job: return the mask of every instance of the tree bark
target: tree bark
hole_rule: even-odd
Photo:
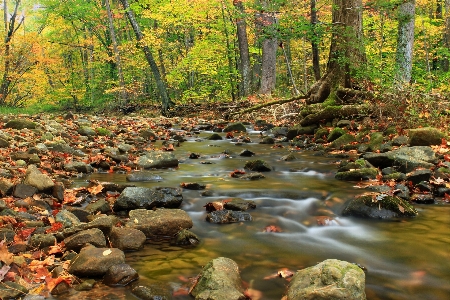
[[[443,37],[444,42],[444,46],[449,52],[450,50],[450,0],[445,0],[445,24],[444,39]],[[443,69],[444,73],[449,71],[449,62],[450,58],[446,55],[443,61]]]
[[[412,66],[413,54],[414,36],[415,4],[415,0],[408,0],[399,5],[398,10],[398,34],[397,39],[396,62],[396,71],[395,78],[397,87],[402,88],[403,86],[411,81]]]
[[[332,38],[326,72],[319,81],[312,86],[306,103],[319,103],[325,101],[332,91],[337,89],[338,85],[347,88],[356,88],[357,82],[357,77],[362,75],[366,62],[362,30],[362,0],[333,0],[332,22],[333,26]]]
[[[236,21],[237,35],[239,50],[239,68],[241,75],[240,91],[239,95],[245,97],[251,93],[251,79],[250,58],[248,40],[247,32],[246,27],[246,22],[244,16],[245,12],[244,7],[241,0],[234,0],[233,3],[237,10],[239,15]]]
[[[172,102],[169,97],[167,91],[165,84],[162,79],[160,72],[157,66],[152,53],[150,47],[142,43],[143,38],[143,34],[133,12],[130,8],[129,4],[127,0],[120,0],[126,12],[126,14],[135,34],[139,47],[142,49],[155,79],[159,94],[160,94],[162,105],[162,114],[167,115],[168,111],[167,111]]]
[[[275,16],[271,13],[263,12],[259,16],[259,20],[261,23],[263,29],[262,54],[261,77],[259,93],[264,95],[269,94],[275,89],[276,79],[276,62],[278,43],[277,44],[276,30],[275,26],[277,21]]]
[[[316,27],[318,22],[316,6],[316,0],[311,0],[310,8],[311,10],[311,15],[310,19],[311,25],[311,42],[312,52],[313,70],[315,78],[316,81],[320,79],[321,78],[320,65],[320,61],[318,44],[318,40],[319,38],[316,31]]]

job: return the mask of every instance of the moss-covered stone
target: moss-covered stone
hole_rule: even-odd
[[[246,162],[246,163],[244,167],[246,169],[248,169],[252,171],[260,172],[271,171],[272,169],[272,167],[263,160],[253,160]]]
[[[4,126],[6,128],[18,129],[18,130],[26,128],[31,129],[35,129],[37,126],[37,124],[29,120],[25,119],[15,119],[7,122]]]
[[[385,181],[390,181],[392,180],[397,181],[401,181],[406,180],[406,175],[404,173],[398,172],[396,172],[391,174],[385,175],[383,175],[382,179]]]
[[[322,138],[326,137],[325,138],[326,140],[326,138],[329,134],[329,130],[326,128],[320,128],[315,132],[314,136],[316,140]]]
[[[330,143],[331,142],[337,139],[347,133],[346,132],[344,129],[338,127],[333,129],[332,129],[328,136],[327,135],[327,139]]]
[[[378,169],[374,168],[360,168],[362,169],[351,170],[342,172],[338,172],[335,176],[335,178],[339,180],[354,181],[367,180],[371,179],[375,179],[378,174]]]
[[[368,144],[368,150],[375,152],[380,149],[381,146],[383,142],[383,134],[380,132],[375,132],[370,135],[370,140]]]
[[[353,135],[349,134],[344,134],[330,144],[330,148],[337,149],[339,149],[345,145],[355,142],[355,138]]]
[[[111,131],[109,131],[109,130],[105,128],[100,127],[96,129],[97,134],[100,136],[111,136]]]
[[[224,132],[246,132],[246,128],[244,124],[240,122],[236,123],[234,123],[230,124],[223,129]]]
[[[409,130],[408,134],[409,138],[409,142],[410,146],[426,146],[437,145],[441,144],[441,139],[446,137],[445,136],[442,132],[435,128],[429,127],[424,127],[426,128],[421,128],[413,129]]]
[[[209,140],[221,140],[223,139],[221,135],[217,133],[214,133],[212,134],[205,139]]]

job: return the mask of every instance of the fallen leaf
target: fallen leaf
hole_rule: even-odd
[[[210,202],[204,205],[203,207],[205,207],[206,211],[209,212],[221,210],[225,209],[223,207],[223,202],[219,201],[213,201],[215,202]]]
[[[2,281],[10,269],[10,267],[9,266],[5,264],[0,270],[0,281]]]
[[[399,205],[398,206],[398,207],[402,214],[403,213],[404,213],[405,210],[403,206]]]
[[[13,254],[9,252],[7,246],[5,245],[5,241],[1,241],[0,244],[0,261],[3,261],[6,265],[10,265],[14,260],[13,259]]]
[[[104,188],[103,185],[99,184],[88,188],[88,190],[91,194],[96,195],[102,192],[103,188]]]
[[[277,226],[273,225],[268,225],[270,226],[266,226],[263,231],[264,232],[282,232],[281,228]]]
[[[108,250],[103,251],[103,256],[106,256],[111,254],[112,252],[112,250],[110,249],[106,249]]]

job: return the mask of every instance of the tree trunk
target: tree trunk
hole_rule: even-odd
[[[411,81],[412,64],[413,56],[414,35],[415,5],[415,0],[408,0],[399,5],[398,10],[398,34],[397,39],[396,62],[396,72],[395,76],[396,84],[400,89]]]
[[[239,50],[239,68],[241,75],[240,92],[240,96],[248,96],[251,92],[251,78],[250,59],[248,41],[246,26],[244,15],[245,14],[244,7],[241,0],[234,0],[233,5],[237,8],[239,16],[236,21],[237,31],[237,35]]]
[[[449,52],[450,50],[450,0],[445,0],[445,24],[444,39],[443,37],[444,42],[444,46]],[[443,71],[448,73],[449,69],[449,57],[450,56],[446,55],[443,61]]]
[[[120,89],[119,93],[120,97],[119,98],[119,102],[123,105],[127,103],[127,97],[123,72],[120,54],[118,47],[113,20],[113,17],[111,9],[109,0],[105,0],[105,4],[108,18],[109,32],[113,48],[113,51],[117,69],[117,74],[119,81],[119,89]]]
[[[362,0],[333,0],[332,22],[333,26],[332,38],[326,72],[319,81],[312,86],[309,97],[306,102],[309,103],[319,103],[325,101],[332,91],[337,89],[338,85],[347,88],[356,88],[357,81],[357,77],[362,75],[366,62],[362,30]]]
[[[134,32],[139,46],[143,51],[145,55],[147,61],[150,67],[156,82],[157,87],[161,98],[162,104],[162,113],[167,116],[169,106],[171,105],[171,101],[168,95],[165,84],[162,79],[158,68],[154,59],[153,55],[149,46],[142,44],[143,34],[136,20],[135,16],[133,12],[130,8],[129,4],[127,0],[120,0],[126,12],[129,21],[132,26]]]
[[[226,21],[225,12],[225,5],[224,3],[221,7],[222,18],[223,22],[225,38],[226,42],[226,50],[228,65],[229,80],[230,84],[232,101],[234,102],[236,101],[235,86],[234,68],[233,59],[233,55],[229,39],[229,34]]]
[[[265,12],[261,12],[259,16],[261,24],[263,29],[262,54],[261,79],[260,84],[260,88],[259,93],[264,95],[269,94],[274,90],[276,82],[276,57],[278,45],[277,41],[276,32],[276,18],[273,14]]]
[[[312,29],[311,36],[312,57],[313,65],[313,70],[315,78],[316,81],[320,79],[321,78],[320,69],[320,63],[319,50],[318,46],[319,38],[316,31],[316,25],[318,22],[316,6],[316,0],[311,0],[310,8],[311,10],[311,15],[310,20]]]

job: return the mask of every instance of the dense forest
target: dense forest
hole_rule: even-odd
[[[444,99],[449,90],[450,24],[450,0],[318,0],[300,1],[278,0],[234,1],[204,0],[177,1],[163,0],[5,0],[2,4],[4,23],[0,30],[4,38],[0,40],[0,106],[13,106],[66,107],[84,109],[133,103],[146,104],[162,104],[164,110],[175,104],[238,101],[242,99],[279,99],[296,97],[308,99],[311,103],[324,101],[336,85],[357,90],[385,93],[417,94]],[[416,113],[424,113],[426,104]]]

